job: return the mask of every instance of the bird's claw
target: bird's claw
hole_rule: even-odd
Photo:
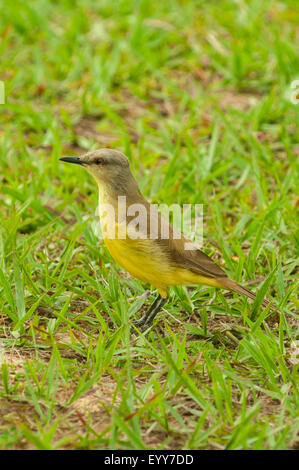
[[[153,326],[153,324],[152,323],[148,323],[140,320],[139,320],[132,322],[131,333],[132,334],[137,335],[139,331],[143,334],[146,333],[146,336],[151,331],[153,327],[158,332],[160,336],[164,337],[164,333],[161,327],[158,325]]]

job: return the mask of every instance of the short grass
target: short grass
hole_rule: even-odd
[[[298,12],[294,1],[226,0],[213,1],[173,0],[158,2],[147,0],[56,1],[44,0],[1,2],[0,32],[1,78],[6,87],[6,103],[0,106],[0,195],[1,213],[0,246],[1,369],[0,446],[5,449],[33,448],[38,449],[289,449],[298,447],[298,301],[296,289],[298,250],[298,127],[299,105],[290,103],[291,81],[298,78]],[[154,297],[154,292],[119,269],[95,234],[97,191],[93,180],[80,169],[58,163],[59,156],[80,154],[106,145],[126,152],[145,196],[156,203],[204,203],[204,250],[226,268],[227,274],[260,294],[254,304],[237,295],[204,287],[172,289],[170,299],[158,319],[166,336],[130,337],[129,322],[141,314]],[[280,308],[280,315],[258,307],[264,294]]]

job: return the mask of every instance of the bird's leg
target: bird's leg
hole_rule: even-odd
[[[152,312],[157,306],[158,305],[161,298],[161,295],[159,294],[143,316],[142,318],[132,323],[136,326],[142,326],[147,323],[147,320],[149,316],[150,316]]]
[[[147,325],[151,325],[156,316],[163,306],[167,301],[167,299],[160,296],[161,298],[159,303],[156,307],[149,315],[147,319],[145,324]]]
[[[146,325],[150,326],[158,312],[159,312],[161,308],[165,303],[167,299],[162,298],[160,294],[158,296],[151,305],[142,318],[132,323],[137,327]]]

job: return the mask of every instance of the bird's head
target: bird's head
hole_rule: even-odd
[[[91,151],[81,156],[64,157],[60,158],[61,161],[83,166],[95,179],[100,185],[110,186],[116,189],[124,186],[126,181],[129,182],[132,178],[130,170],[128,158],[120,152],[112,149],[100,149],[98,150]]]

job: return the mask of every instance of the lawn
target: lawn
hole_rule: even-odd
[[[59,1],[43,0],[0,2],[0,79],[5,87],[5,103],[0,105],[0,376],[0,448],[5,449],[293,449],[299,447],[298,338],[298,126],[299,108],[291,83],[298,78],[299,13],[293,0],[223,0],[213,1],[171,0],[156,3],[149,0]],[[125,152],[144,195],[154,203],[204,204],[204,251],[222,266],[231,277],[259,294],[255,303],[237,295],[208,287],[172,288],[169,301],[157,319],[165,334],[130,335],[130,322],[138,318],[155,297],[153,288],[132,278],[116,264],[97,236],[97,188],[91,177],[79,167],[59,163],[60,156],[83,154],[89,150],[108,146]],[[280,312],[260,308],[264,296],[277,306]]]

